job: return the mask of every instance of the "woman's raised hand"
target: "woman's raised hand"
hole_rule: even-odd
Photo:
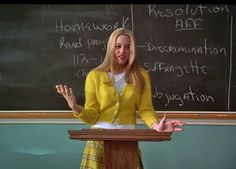
[[[166,120],[167,118],[165,113],[164,116],[160,121],[158,124],[157,122],[153,123],[152,128],[157,131],[162,131],[171,132],[178,131],[182,131],[181,125],[182,127],[185,123],[179,120],[170,120],[168,121]]]
[[[75,95],[74,94],[72,88],[71,88],[66,85],[56,85],[57,92],[63,96],[66,100],[69,106],[72,110],[76,110],[78,106]]]

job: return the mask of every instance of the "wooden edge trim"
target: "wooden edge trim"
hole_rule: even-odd
[[[36,112],[38,111],[32,112],[25,112],[21,111],[23,112],[0,112],[0,119],[71,119],[75,118],[72,112],[70,111],[60,112],[62,111],[54,112]],[[168,113],[167,111],[167,118],[170,119],[225,119],[236,119],[236,113],[212,113],[214,112],[208,113]],[[164,114],[163,112],[159,113],[158,111],[157,116],[160,118],[162,118]],[[140,118],[137,114],[137,119],[141,119]]]
[[[190,113],[192,114],[184,113],[167,113],[167,118],[172,119],[236,119],[236,114],[232,113]],[[165,114],[160,114],[160,118],[161,117]]]
[[[0,119],[55,119],[53,118],[58,119],[69,119],[76,118],[73,115],[73,113],[67,113],[69,112],[64,113],[60,112],[59,113],[55,112],[51,113],[41,112],[27,113],[29,112],[24,113],[22,112],[20,113],[0,113]]]

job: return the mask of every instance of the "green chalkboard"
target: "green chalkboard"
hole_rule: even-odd
[[[112,31],[119,27],[125,27],[133,30],[136,36],[139,59],[142,67],[149,71],[152,81],[153,103],[156,110],[177,111],[235,111],[236,85],[236,64],[235,47],[236,40],[234,15],[235,17],[235,6],[221,5],[176,5],[153,4],[149,5],[78,5],[45,5],[0,4],[0,111],[16,110],[69,110],[65,100],[58,95],[54,88],[56,84],[67,84],[73,88],[79,103],[83,105],[84,101],[84,83],[87,73],[94,67],[100,64],[104,56],[108,37]]]

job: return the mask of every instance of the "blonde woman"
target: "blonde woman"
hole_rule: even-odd
[[[139,65],[137,56],[136,45],[136,41],[134,35],[130,30],[123,28],[119,28],[114,31],[111,34],[108,41],[106,54],[103,63],[89,72],[86,78],[85,85],[85,96],[86,100],[84,106],[78,105],[74,94],[72,88],[65,85],[57,85],[57,92],[64,96],[69,106],[73,111],[74,116],[95,128],[116,129],[134,129],[136,124],[136,112],[138,112],[141,118],[149,128],[151,128],[157,131],[181,131],[183,124],[181,121],[175,120],[166,121],[166,114],[160,121],[156,116],[152,103],[151,84],[149,74]],[[104,169],[105,167],[103,141],[87,141],[81,163],[80,169]],[[143,168],[141,157],[141,152],[138,166],[139,169]]]

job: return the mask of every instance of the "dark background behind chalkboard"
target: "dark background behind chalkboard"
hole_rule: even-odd
[[[73,88],[80,104],[84,104],[84,81],[87,73],[94,67],[100,64],[104,56],[108,37],[113,30],[119,27],[125,27],[133,30],[136,35],[140,62],[143,68],[150,72],[153,88],[153,101],[156,110],[189,111],[235,111],[236,85],[235,43],[236,37],[234,33],[235,24],[232,18],[235,14],[235,7],[224,5],[98,5],[2,5],[0,7],[0,107],[0,111],[11,110],[69,110],[65,100],[58,95],[53,87],[57,84],[68,84]]]

